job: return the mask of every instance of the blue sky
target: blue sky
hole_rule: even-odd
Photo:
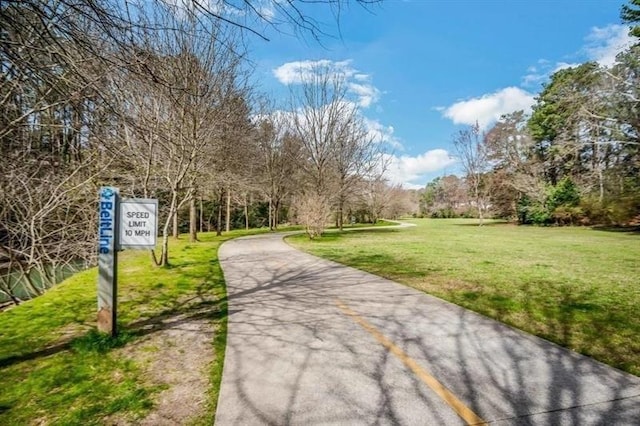
[[[401,183],[407,188],[421,187],[437,176],[458,171],[458,166],[452,158],[452,138],[456,131],[477,120],[486,128],[502,114],[519,109],[528,109],[549,74],[558,69],[594,59],[606,65],[611,63],[616,53],[629,43],[628,29],[620,24],[619,11],[624,1],[566,0],[495,0],[491,1],[475,0],[388,0],[367,10],[354,3],[342,9],[338,24],[327,5],[313,6],[307,12],[324,25],[323,29],[334,36],[323,36],[320,43],[310,38],[267,29],[268,43],[254,38],[250,42],[250,57],[256,65],[254,77],[259,90],[270,95],[284,106],[288,95],[287,83],[294,84],[301,67],[315,61],[327,61],[346,74],[352,87],[351,95],[360,105],[371,131],[380,134],[394,150],[388,176],[392,182]]]

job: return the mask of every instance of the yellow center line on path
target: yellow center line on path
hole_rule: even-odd
[[[378,330],[346,305],[339,299],[335,301],[339,308],[367,331],[380,343],[399,359],[406,366],[421,380],[441,398],[469,425],[487,425],[487,423],[470,409],[436,379],[424,369],[413,359]]]

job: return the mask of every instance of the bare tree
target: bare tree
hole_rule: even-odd
[[[231,93],[221,108],[220,134],[212,148],[206,169],[208,183],[214,187],[213,191],[219,195],[218,206],[218,220],[217,232],[220,236],[222,229],[222,218],[224,209],[225,229],[230,231],[231,208],[234,200],[238,200],[252,177],[256,168],[256,158],[258,154],[254,132],[254,127],[250,119],[251,111],[248,101],[250,88],[241,86]]]
[[[384,180],[380,179],[367,182],[366,189],[364,193],[367,204],[367,208],[372,217],[372,222],[376,223],[379,218],[398,219],[407,215],[412,215],[418,211],[418,204],[414,192],[403,188],[401,184],[390,184]]]
[[[491,180],[492,201],[498,211],[502,216],[517,217],[517,204],[522,198],[526,197],[539,203],[544,203],[545,193],[544,171],[539,161],[532,157],[535,143],[526,126],[527,118],[523,111],[518,111],[504,116],[485,134],[484,142],[488,158],[493,168]]]
[[[388,207],[390,200],[389,186],[385,180],[381,178],[364,181],[362,183],[360,193],[364,203],[365,211],[367,211],[370,217],[370,221],[375,224],[384,214],[385,209]]]
[[[193,212],[195,195],[207,194],[208,168],[220,172],[222,150],[209,148],[237,143],[238,123],[247,122],[246,95],[239,73],[243,50],[229,28],[264,36],[266,27],[287,23],[316,37],[322,34],[322,27],[307,15],[309,9],[300,2],[224,2],[144,0],[4,0],[0,6],[0,148],[4,157],[0,189],[0,275],[9,279],[0,281],[0,291],[13,298],[18,285],[14,274],[3,274],[8,269],[26,276],[27,294],[38,294],[44,287],[30,283],[31,271],[39,272],[47,287],[54,282],[56,267],[78,260],[94,261],[95,233],[88,224],[94,223],[96,184],[114,184],[123,188],[123,194],[167,199],[161,205],[164,219],[161,264],[168,263],[167,234],[181,207],[188,204]],[[321,2],[339,12],[344,1]],[[241,159],[234,164],[233,171],[242,170]]]
[[[133,164],[133,173],[142,176],[143,189],[146,195],[150,178],[154,176],[156,192],[165,188],[169,190],[168,209],[162,229],[162,249],[157,264],[164,265],[168,264],[168,238],[173,223],[173,235],[177,236],[178,212],[196,196],[199,179],[218,153],[220,142],[233,124],[234,110],[230,105],[238,95],[236,82],[240,61],[237,53],[227,48],[234,40],[221,30],[214,39],[198,31],[197,24],[166,14],[164,18],[169,28],[182,28],[179,32],[169,31],[162,34],[163,38],[154,40],[148,51],[161,53],[149,53],[144,63],[144,67],[152,69],[155,79],[135,78],[139,75],[135,72],[124,74],[128,79],[119,79],[115,84],[125,84],[129,90],[120,90],[124,99],[120,102],[126,106],[124,132],[129,161]],[[113,150],[121,150],[120,146],[114,145]]]
[[[23,297],[38,295],[60,280],[60,271],[95,262],[96,232],[87,224],[95,222],[95,197],[97,192],[94,183],[109,164],[97,147],[97,142],[110,125],[104,118],[107,110],[101,91],[101,79],[106,73],[88,51],[81,48],[65,29],[78,28],[79,22],[69,23],[61,16],[69,9],[57,2],[37,3],[42,9],[29,2],[4,2],[0,8],[0,120],[0,149],[3,154],[3,168],[0,181],[0,290],[16,304]],[[98,37],[93,46],[104,46]],[[91,28],[84,26],[87,34]]]
[[[308,192],[297,196],[294,202],[293,206],[298,223],[303,225],[308,236],[311,239],[321,236],[324,232],[327,222],[331,215],[331,205],[329,201],[325,196],[317,194],[313,192]]]
[[[362,180],[375,180],[376,174],[380,175],[384,174],[385,164],[381,149],[381,143],[368,133],[361,117],[354,108],[349,116],[343,118],[346,122],[334,144],[332,161],[336,176],[337,193],[336,200],[337,207],[336,216],[338,228],[343,230],[344,210],[345,204],[350,196],[354,195],[358,188],[357,183]]]
[[[381,145],[368,134],[357,104],[347,99],[347,86],[343,75],[327,66],[319,65],[303,79],[301,86],[292,89],[291,107],[292,119],[292,132],[302,145],[302,159],[300,169],[303,173],[303,185],[301,189],[302,194],[310,193],[329,202],[336,207],[337,224],[342,229],[345,203],[349,196],[356,188],[356,184],[359,180],[372,177],[373,172],[382,169]]]
[[[460,131],[454,138],[454,147],[464,170],[466,179],[479,217],[479,226],[483,225],[484,214],[487,208],[489,200],[489,190],[486,175],[489,170],[489,161],[485,144],[478,123]]]
[[[90,183],[100,171],[93,159],[67,166],[53,164],[46,158],[37,159],[26,156],[11,156],[5,159],[5,171],[0,178],[0,244],[0,291],[11,298],[14,303],[19,303],[22,294],[28,298],[41,294],[60,280],[62,271],[74,270],[95,261],[96,232],[86,223],[94,223],[97,218],[94,206],[96,190]],[[61,168],[66,169],[62,174]]]
[[[277,229],[280,220],[279,214],[283,201],[296,190],[295,177],[301,162],[301,141],[288,130],[288,124],[286,118],[281,114],[271,111],[262,114],[256,126],[257,130],[258,146],[261,158],[258,176],[259,181],[257,185],[267,199],[268,205],[268,223],[271,230]]]

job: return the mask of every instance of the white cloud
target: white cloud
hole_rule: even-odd
[[[634,42],[633,37],[629,36],[629,28],[623,25],[610,25],[603,27],[593,27],[585,38],[585,44],[577,54],[587,61],[594,61],[599,63],[600,65],[609,67],[614,64],[616,55],[630,47]],[[561,61],[554,64],[546,59],[540,59],[537,66],[532,66],[527,69],[527,73],[522,79],[522,85],[526,87],[538,86],[548,80],[549,76],[560,70],[579,66],[582,63],[574,62],[565,62]]]
[[[379,98],[379,90],[373,86],[367,84],[349,83],[348,85],[349,91],[355,94],[359,98],[358,105],[364,108],[368,108],[373,103],[377,102]]]
[[[573,68],[577,67],[581,65],[580,63],[575,63],[559,62],[554,66],[556,67],[551,70],[551,74],[553,74],[559,71],[564,69]]]
[[[540,73],[534,72],[525,75],[522,79],[521,85],[525,87],[529,87],[538,86],[543,83],[548,79],[549,75],[548,73]]]
[[[477,122],[482,128],[486,128],[492,123],[499,119],[502,115],[519,110],[529,110],[534,102],[534,98],[532,94],[518,87],[507,87],[496,92],[467,100],[457,102],[443,110],[443,115],[451,120],[456,124],[465,124],[472,125]]]
[[[222,0],[201,0],[197,2],[193,0],[161,0],[160,2],[180,20],[190,17],[196,17],[210,13],[217,15],[234,15],[236,9],[226,5]]]
[[[605,27],[593,27],[590,33],[586,38],[587,44],[584,49],[589,60],[595,61],[604,66],[611,66],[615,62],[615,58],[617,54],[630,47],[634,42],[633,38],[629,35],[629,27],[622,25],[610,25]]]
[[[547,61],[543,61],[538,67],[533,66],[528,68],[528,73],[522,79],[522,86],[527,87],[538,87],[549,79],[549,76],[560,70],[579,66],[579,63],[558,62],[554,65]]]
[[[225,0],[159,0],[163,4],[180,19],[184,19],[190,16],[213,15],[231,18],[235,21],[240,18],[249,19],[257,19],[271,23],[275,23],[277,16],[277,3],[270,0],[258,0],[250,4],[247,2],[232,2]],[[237,21],[238,25],[246,21]]]
[[[426,180],[426,175],[442,170],[449,166],[453,165],[456,161],[445,149],[433,149],[417,156],[410,156],[404,155],[400,156],[392,155],[386,155],[386,159],[389,163],[385,174],[392,184],[402,184],[404,188],[413,189],[424,187],[424,183],[418,183]]]
[[[273,22],[275,17],[276,17],[276,11],[272,3],[262,4],[259,8],[258,6],[257,12],[260,16],[260,17],[268,22]]]
[[[356,74],[356,70],[351,67],[351,60],[339,61],[334,61],[323,59],[314,61],[309,60],[301,61],[297,61],[286,63],[273,70],[273,74],[281,83],[286,85],[293,84],[299,84],[312,81],[319,71],[323,71],[328,70],[338,76],[347,79]]]
[[[272,74],[284,85],[299,84],[310,82],[317,76],[319,72],[329,72],[336,77],[344,80],[349,94],[353,96],[357,100],[357,104],[363,108],[367,108],[379,101],[380,91],[370,83],[370,75],[362,73],[352,67],[351,60],[337,61],[333,61],[325,59],[313,61],[309,60],[301,61],[297,61],[286,63],[274,69]]]
[[[404,147],[398,138],[394,136],[394,130],[393,126],[385,126],[377,120],[370,119],[366,117],[362,117],[366,130],[367,128],[368,137],[376,141],[387,144],[393,149],[404,150]]]

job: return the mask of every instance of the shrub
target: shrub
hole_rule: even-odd
[[[584,218],[584,213],[579,206],[580,200],[580,196],[577,187],[570,178],[564,177],[556,186],[550,185],[547,188],[547,192],[544,203],[536,202],[525,196],[518,201],[517,208],[519,224],[527,224],[546,225],[554,223],[558,225],[571,225],[579,222]]]
[[[584,213],[581,208],[576,206],[574,207],[563,205],[556,208],[553,212],[551,216],[554,221],[556,225],[572,225],[581,223],[584,217]]]
[[[310,239],[323,235],[327,223],[331,216],[331,206],[326,197],[316,194],[303,194],[295,203],[296,218],[298,223],[304,226],[307,233]]]
[[[559,207],[574,207],[578,205],[580,201],[580,196],[577,187],[569,177],[565,177],[554,186],[548,186],[548,194],[545,203],[549,211],[552,212]]]

